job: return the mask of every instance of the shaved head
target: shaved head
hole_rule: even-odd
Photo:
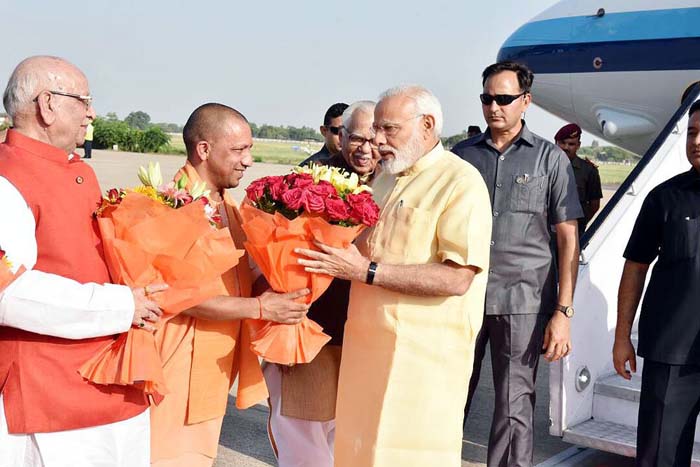
[[[183,139],[186,146],[188,162],[192,165],[201,177],[216,196],[222,196],[226,189],[238,186],[245,170],[252,165],[253,161],[251,150],[253,146],[253,140],[250,126],[246,118],[238,111],[228,106],[216,103],[208,103],[197,108],[190,116],[183,130]]]
[[[217,103],[208,103],[200,106],[191,114],[186,123],[183,130],[183,138],[188,155],[188,159],[195,157],[195,148],[197,144],[202,141],[210,141],[216,138],[233,120],[237,123],[243,123],[248,126],[248,121],[244,115],[232,107]]]

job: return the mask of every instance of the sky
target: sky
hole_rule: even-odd
[[[328,106],[337,101],[375,100],[383,90],[401,83],[421,84],[433,91],[442,103],[445,120],[443,136],[459,133],[472,123],[485,127],[478,96],[481,91],[481,71],[495,60],[499,47],[515,29],[557,1],[553,0],[509,0],[478,2],[460,0],[344,1],[218,1],[106,0],[49,2],[36,0],[0,0],[0,10],[5,20],[0,28],[4,44],[0,61],[0,85],[3,89],[15,65],[25,57],[38,54],[58,55],[72,61],[88,75],[97,115],[115,112],[121,118],[138,109],[150,114],[152,121],[183,124],[197,105],[212,101],[234,106],[255,123],[318,127]],[[532,105],[525,118],[532,130],[549,139],[565,122]]]

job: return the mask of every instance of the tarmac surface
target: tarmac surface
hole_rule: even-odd
[[[259,405],[241,412],[235,408],[234,398],[231,394],[221,434],[218,457],[215,463],[215,467],[252,467],[277,465],[269,443],[266,429],[267,417],[267,406]],[[589,450],[579,450],[548,434],[549,419],[548,414],[548,364],[543,359],[540,363],[537,385],[537,398],[535,418],[535,443],[534,462],[544,467],[563,466],[598,467],[625,467],[634,465],[630,459]],[[121,152],[93,150],[93,158],[87,161],[94,168],[103,191],[115,187],[124,188],[140,184],[136,175],[138,167],[153,162],[159,162],[165,180],[171,177],[185,162],[185,156],[149,155]],[[482,369],[481,379],[464,432],[462,458],[462,467],[486,467],[486,449],[491,418],[494,407],[494,396],[490,362],[487,358]],[[252,181],[263,176],[288,173],[290,166],[272,164],[256,163],[246,173],[240,186],[231,192],[239,202],[244,196],[244,188]],[[612,190],[604,190],[604,203],[612,195]]]

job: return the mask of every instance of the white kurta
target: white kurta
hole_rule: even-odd
[[[126,332],[131,325],[134,307],[133,295],[128,287],[109,284],[81,284],[65,277],[32,270],[37,260],[37,248],[34,216],[19,192],[8,180],[0,176],[0,246],[17,269],[21,264],[28,270],[0,294],[0,326],[13,327],[36,333],[71,339],[83,339]],[[42,433],[30,435],[8,435],[1,395],[0,397],[0,466],[43,465],[47,467],[70,466],[147,466],[149,462],[149,424],[148,411],[130,419],[102,426],[51,433]]]

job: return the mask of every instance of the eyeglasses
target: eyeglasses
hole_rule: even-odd
[[[401,128],[400,124],[410,121],[417,118],[425,116],[425,114],[418,114],[401,122],[393,123],[389,122],[380,124],[373,123],[372,128],[375,133],[383,132],[386,136],[390,137],[394,136],[399,132]]]
[[[333,135],[338,135],[342,127],[338,126],[339,127],[333,126],[326,126]]]
[[[509,105],[514,101],[520,97],[524,96],[528,92],[526,91],[516,95],[502,94],[492,95],[484,93],[479,96],[481,101],[483,105],[489,106],[495,101],[497,105],[501,106],[505,106]]]
[[[48,90],[49,93],[55,95],[59,95],[74,98],[80,100],[85,106],[87,110],[92,104],[93,97],[89,95],[82,95],[71,93],[64,92],[60,91]],[[39,97],[39,95],[32,101],[37,102]]]
[[[359,147],[367,143],[368,143],[372,149],[376,149],[378,146],[373,142],[373,138],[366,138],[360,135],[351,132],[348,136],[349,141],[351,146],[355,147]]]

